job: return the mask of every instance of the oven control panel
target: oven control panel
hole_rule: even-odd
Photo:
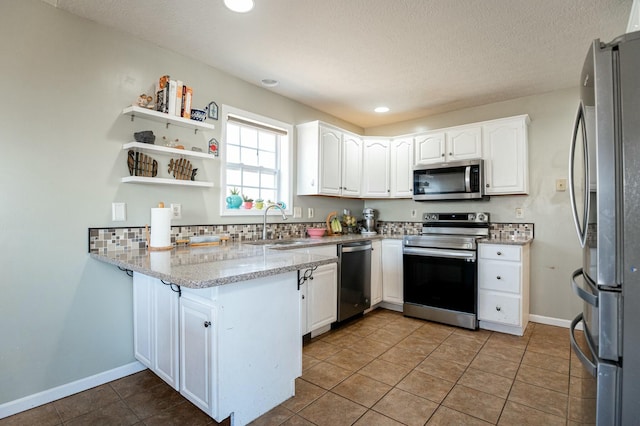
[[[474,213],[423,213],[423,222],[454,222],[462,224],[465,223],[489,223],[489,213],[481,212],[476,212]]]

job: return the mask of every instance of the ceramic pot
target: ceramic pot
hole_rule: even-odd
[[[262,201],[259,201],[255,202],[255,208],[260,210],[263,209],[264,205],[264,202]]]
[[[243,201],[242,197],[238,195],[231,195],[226,198],[227,208],[232,209],[237,209],[242,205]]]
[[[253,201],[245,201],[244,204],[244,208],[247,209],[251,209],[253,206]]]

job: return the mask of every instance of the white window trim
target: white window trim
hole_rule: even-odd
[[[226,194],[226,121],[229,114],[234,115],[258,122],[281,128],[286,130],[288,135],[288,144],[282,144],[281,149],[281,160],[280,179],[282,183],[288,185],[286,199],[273,201],[284,201],[286,205],[285,213],[289,215],[292,215],[293,191],[293,125],[276,120],[268,117],[253,113],[223,104],[221,108],[220,121],[221,119],[221,140],[219,148],[220,152],[220,216],[244,216],[251,217],[264,215],[264,208],[261,210],[254,209],[246,210],[242,208],[238,209],[226,209],[226,199],[230,194]],[[271,209],[267,215],[277,215],[281,214],[278,209]]]

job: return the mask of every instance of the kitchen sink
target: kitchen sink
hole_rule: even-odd
[[[292,246],[305,244],[309,244],[309,241],[305,240],[288,240],[285,239],[281,240],[262,240],[252,241],[248,243],[250,244],[268,246]]]

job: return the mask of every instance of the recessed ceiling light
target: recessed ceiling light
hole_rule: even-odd
[[[375,107],[374,111],[378,113],[384,113],[389,111],[390,109],[387,107],[385,106]]]
[[[279,83],[277,80],[273,79],[262,79],[261,82],[262,85],[266,87],[274,87],[278,85]]]
[[[227,8],[235,12],[241,13],[245,13],[252,10],[254,6],[254,0],[224,0],[224,3]]]

